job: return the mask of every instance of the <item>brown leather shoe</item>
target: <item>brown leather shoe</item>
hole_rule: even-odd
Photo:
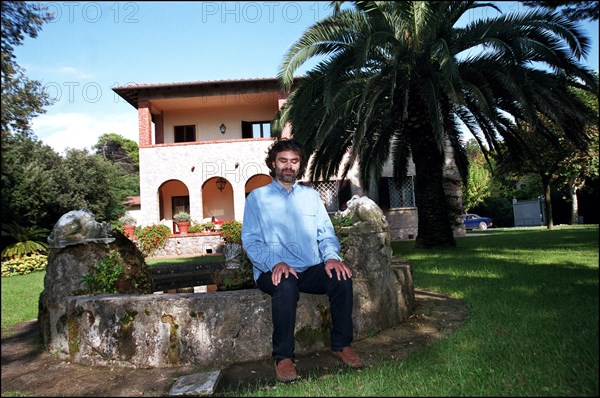
[[[277,379],[282,382],[285,382],[293,380],[298,379],[298,376],[294,364],[292,360],[287,358],[280,361],[279,363],[275,362],[275,370]]]
[[[352,348],[348,346],[341,351],[336,352],[332,351],[333,354],[337,357],[344,363],[349,366],[353,368],[359,368],[364,366],[363,362],[358,354],[352,350]]]

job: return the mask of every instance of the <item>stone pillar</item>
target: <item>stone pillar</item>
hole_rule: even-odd
[[[372,222],[360,222],[352,226],[343,228],[341,239],[348,238],[348,244],[343,261],[349,266],[353,273],[354,305],[353,310],[354,332],[355,336],[366,336],[386,328],[393,327],[406,320],[414,310],[414,292],[410,267],[392,267],[392,254],[389,231],[380,224]]]

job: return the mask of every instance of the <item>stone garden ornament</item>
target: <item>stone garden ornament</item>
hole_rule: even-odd
[[[67,246],[91,242],[103,242],[110,243],[116,239],[111,236],[112,226],[106,222],[97,222],[94,215],[90,211],[83,209],[70,211],[62,216],[55,225],[48,239],[49,248],[63,248]]]

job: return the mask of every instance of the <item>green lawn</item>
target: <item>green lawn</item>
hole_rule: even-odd
[[[599,322],[598,226],[559,226],[550,231],[541,227],[482,230],[481,235],[457,238],[458,247],[453,249],[421,251],[414,249],[414,241],[393,242],[394,255],[406,259],[412,264],[414,281],[417,288],[436,291],[464,300],[471,313],[459,328],[448,337],[402,361],[389,360],[376,367],[355,371],[345,371],[320,378],[248,391],[238,391],[235,395],[258,396],[598,396],[598,328]],[[37,316],[37,299],[43,284],[43,273],[2,278],[2,328]]]
[[[37,318],[39,294],[43,291],[44,278],[45,272],[34,272],[29,274],[7,277],[2,277],[1,288],[1,326],[4,334],[4,329],[18,323]]]

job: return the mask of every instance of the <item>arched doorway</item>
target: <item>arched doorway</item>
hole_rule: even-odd
[[[173,215],[180,211],[190,212],[189,190],[185,184],[179,180],[170,180],[163,183],[159,188],[159,220],[171,220],[172,222]],[[172,229],[174,233],[178,232],[176,225],[173,221],[172,224]]]
[[[233,186],[228,180],[222,177],[214,177],[205,181],[202,187],[203,219],[207,221],[212,219],[213,217],[217,220],[223,220],[234,219],[235,215],[234,209]]]

